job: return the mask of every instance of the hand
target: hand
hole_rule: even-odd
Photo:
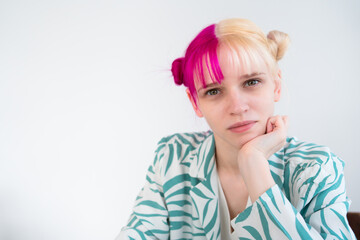
[[[280,150],[284,145],[286,141],[286,137],[288,126],[288,116],[273,116],[268,119],[266,129],[266,133],[255,138],[243,145],[240,150],[239,154],[247,156],[255,154],[256,155],[260,154],[267,159],[276,152]]]
[[[272,177],[269,164],[267,160],[273,154],[282,148],[286,141],[287,125],[288,120],[287,116],[273,116],[268,119],[266,129],[266,133],[255,138],[243,145],[239,151],[238,156],[239,169],[246,185],[251,199],[253,203],[266,191],[270,188],[275,185],[274,179]]]

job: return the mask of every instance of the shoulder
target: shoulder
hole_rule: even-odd
[[[164,137],[158,142],[157,147],[155,152],[155,156],[154,165],[158,165],[158,168],[163,176],[169,173],[187,172],[190,166],[193,159],[197,154],[202,144],[214,134],[210,130],[205,132],[178,133],[169,135]]]
[[[296,137],[287,138],[287,142],[284,147],[283,155],[284,165],[284,189],[287,197],[298,210],[302,209],[306,205],[316,196],[323,192],[328,198],[335,197],[344,191],[344,177],[343,173],[344,165],[344,161],[332,152],[329,147],[328,147],[314,143],[299,141]],[[331,191],[331,195],[327,193]]]
[[[329,147],[322,145],[310,142],[301,141],[295,137],[288,137],[283,148],[272,156],[269,160],[270,167],[277,183],[280,185],[282,184],[287,194],[290,194],[292,188],[296,191],[298,191],[300,187],[304,189],[313,184],[319,184],[323,185],[332,182],[336,179],[341,178],[343,174],[344,165],[344,161],[331,151]]]
[[[181,133],[177,133],[169,135],[164,137],[158,142],[157,147],[155,152],[156,154],[163,153],[163,154],[167,153],[172,155],[174,157],[180,158],[186,156],[182,153],[188,153],[192,151],[195,151],[203,142],[213,134],[210,130],[205,132],[201,132]],[[177,155],[175,157],[171,154],[175,151]]]
[[[294,192],[306,194],[312,191],[315,194],[335,183],[342,180],[343,174],[344,162],[327,147],[319,144],[301,141],[295,137],[287,138],[287,142],[284,147],[283,155],[284,165],[284,177],[285,185],[290,186],[288,190],[294,194]]]
[[[159,146],[168,145],[175,145],[180,144],[184,146],[188,146],[196,148],[199,145],[208,137],[213,134],[212,133],[211,131],[204,131],[206,132],[201,132],[181,133],[177,133],[166,136],[161,139],[158,143]]]
[[[344,168],[344,161],[331,151],[330,148],[325,146],[314,143],[301,141],[294,137],[288,137],[285,145],[283,149],[283,159],[285,164],[289,164],[294,167],[305,169],[310,169],[317,166],[323,171],[331,173],[337,170]]]

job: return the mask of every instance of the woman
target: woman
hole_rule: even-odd
[[[176,59],[171,67],[176,84],[187,86],[186,92],[197,116],[205,118],[212,131],[207,132],[176,134],[162,139],[159,143],[153,163],[149,168],[145,185],[136,199],[135,207],[126,227],[122,229],[119,239],[271,239],[350,239],[355,238],[347,222],[346,215],[350,203],[346,195],[343,173],[344,163],[326,147],[299,141],[295,138],[286,137],[288,120],[286,116],[273,116],[275,102],[279,101],[281,92],[281,72],[276,62],[282,58],[290,39],[284,32],[272,31],[266,37],[258,27],[249,20],[239,19],[228,19],[203,29],[190,44],[183,58]]]

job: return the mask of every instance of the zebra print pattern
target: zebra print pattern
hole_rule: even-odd
[[[310,143],[301,142],[294,138],[288,138],[285,146],[279,151],[270,157],[269,162],[271,173],[276,183],[273,187],[269,189],[255,202],[231,221],[236,239],[356,239],[347,221],[346,216],[350,203],[346,195],[343,171],[344,162],[331,152],[328,148]],[[218,198],[219,189],[214,155],[215,151],[215,144],[212,131],[207,132],[175,134],[171,136],[163,138],[158,144],[153,162],[149,168],[146,178],[146,183],[138,195],[133,211],[126,226],[122,230],[117,239],[220,239],[220,222]]]

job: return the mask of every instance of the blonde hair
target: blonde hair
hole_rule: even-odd
[[[267,37],[260,28],[251,21],[246,19],[234,18],[220,21],[215,27],[215,34],[219,41],[220,47],[225,46],[232,51],[233,57],[236,56],[244,64],[259,63],[260,60],[265,61],[269,68],[273,73],[277,73],[278,66],[277,62],[284,56],[290,42],[289,36],[283,32],[275,30],[269,32]]]

